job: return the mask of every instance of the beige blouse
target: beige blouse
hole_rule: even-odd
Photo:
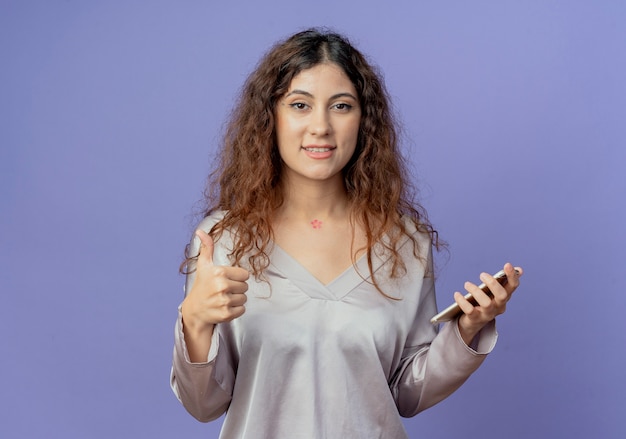
[[[271,264],[265,273],[268,283],[250,279],[245,315],[230,322],[217,325],[213,335],[211,350],[205,363],[190,363],[184,342],[180,312],[176,324],[171,386],[177,397],[194,417],[203,422],[214,420],[226,412],[220,438],[280,439],[315,438],[407,438],[400,416],[409,417],[437,403],[455,391],[481,363],[494,346],[497,336],[493,323],[484,328],[471,348],[462,341],[456,321],[444,325],[439,333],[428,321],[436,312],[435,293],[432,272],[431,243],[427,236],[413,230],[424,262],[414,258],[411,239],[406,238],[400,250],[409,271],[399,279],[389,279],[387,257],[376,254],[373,267],[383,291],[399,300],[387,299],[367,281],[368,266],[364,257],[329,284],[323,285],[276,244],[270,254]],[[225,235],[215,246],[214,264],[228,265],[228,250],[233,241]],[[207,231],[222,217],[219,213],[203,220],[199,227]],[[191,252],[197,252],[200,240],[193,238]],[[187,276],[186,291],[191,288],[194,274]]]

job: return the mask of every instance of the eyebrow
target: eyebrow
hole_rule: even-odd
[[[303,90],[295,89],[285,95],[285,97],[288,97],[295,94],[303,95],[311,98],[315,98],[312,94],[308,92]],[[354,99],[355,101],[359,101],[358,100],[355,96],[350,93],[346,92],[341,92],[343,93],[338,93],[332,96],[331,96],[330,100],[332,100],[343,97],[346,97]]]

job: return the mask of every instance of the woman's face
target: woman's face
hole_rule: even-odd
[[[317,181],[342,180],[341,172],[353,155],[356,147],[361,117],[361,108],[354,85],[338,65],[330,63],[324,63],[302,71],[292,79],[288,90],[278,103],[276,111],[276,134],[278,150],[284,164],[282,177],[292,182],[299,180]]]

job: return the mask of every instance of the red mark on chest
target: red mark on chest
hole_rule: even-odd
[[[322,225],[322,222],[316,219],[315,219],[310,223],[314,229],[321,229]]]

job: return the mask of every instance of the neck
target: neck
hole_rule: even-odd
[[[345,218],[349,213],[349,203],[347,194],[341,178],[337,178],[329,181],[313,181],[309,180],[300,182],[296,182],[291,179],[283,182],[284,202],[280,209],[279,216],[310,221],[314,219],[320,219]]]

